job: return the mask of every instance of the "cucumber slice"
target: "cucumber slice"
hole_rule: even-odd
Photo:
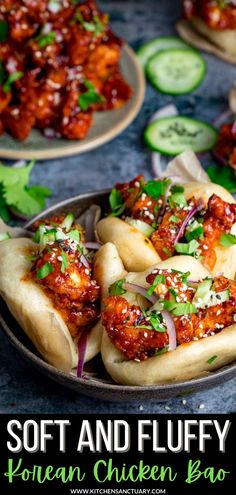
[[[153,150],[169,155],[176,155],[188,149],[192,149],[196,153],[207,151],[211,149],[215,146],[217,140],[218,134],[215,128],[209,124],[199,120],[183,116],[161,118],[148,125],[144,134],[145,140],[148,146]]]
[[[179,38],[174,36],[162,36],[152,40],[144,44],[138,49],[136,53],[139,60],[143,68],[145,68],[148,61],[153,55],[162,50],[170,48],[180,48],[189,47],[189,45]]]
[[[182,95],[190,92],[200,85],[206,73],[206,63],[200,54],[195,50],[191,48],[175,48],[164,50],[153,56],[148,63],[146,69],[147,75],[152,85],[161,92],[172,95]]]

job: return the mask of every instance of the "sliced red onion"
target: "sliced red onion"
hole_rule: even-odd
[[[212,153],[213,153],[213,155],[218,162],[222,165],[224,166],[228,166],[228,160],[220,155],[217,151],[214,150]]]
[[[191,218],[195,215],[197,211],[201,209],[203,205],[204,204],[200,201],[198,205],[193,207],[191,211],[189,211],[189,212],[182,224],[174,240],[174,243],[175,245],[184,234],[185,229],[187,225]]]
[[[177,107],[173,104],[169,104],[156,111],[151,117],[149,120],[149,123],[151,123],[160,118],[176,116],[179,114]]]
[[[175,350],[177,346],[177,339],[175,326],[174,321],[172,317],[168,311],[164,310],[160,313],[162,313],[162,315],[167,327],[167,331],[169,339],[169,346],[168,350],[171,351]]]
[[[52,29],[52,23],[47,22],[47,23],[44,24],[42,29],[41,34],[45,35],[51,33]]]
[[[45,128],[43,131],[44,136],[48,138],[49,139],[57,138],[61,137],[60,133],[56,131],[54,130],[56,129],[50,128]]]
[[[90,268],[90,265],[87,259],[84,254],[81,254],[80,259],[81,263],[87,268]]]
[[[97,224],[101,217],[101,210],[100,206],[96,205],[91,205],[88,209],[81,214],[77,219],[76,217],[76,222],[83,226],[86,234],[86,241],[88,242],[92,242],[96,241],[95,233],[96,227]]]
[[[13,168],[20,168],[26,165],[26,161],[24,160],[20,160],[18,161],[13,164]]]
[[[136,284],[128,283],[130,282],[126,282],[123,284],[123,288],[129,292],[133,292],[139,294],[147,299],[152,303],[155,304],[155,303],[158,299],[157,295],[154,293],[150,296],[147,295],[147,289],[143,287]]]
[[[235,120],[232,126],[232,131],[231,129],[232,133],[236,133],[236,120]]]
[[[85,247],[89,249],[96,250],[100,249],[101,245],[100,243],[96,242],[86,242],[85,245]]]
[[[232,118],[232,111],[229,109],[228,109],[223,112],[222,112],[214,119],[213,124],[214,126],[219,128],[222,124],[226,122],[231,116]]]
[[[169,160],[168,157],[162,155],[161,153],[157,152],[152,152],[151,155],[152,169],[155,177],[159,177],[163,176],[164,171],[167,165]],[[167,117],[175,116],[178,115],[178,111],[176,106],[172,104],[170,104],[158,110],[153,114],[149,120],[149,124],[160,118]]]
[[[82,335],[78,343],[78,357],[77,376],[79,378],[81,378],[83,374],[84,363],[86,350],[87,344],[87,335],[86,331],[83,331]]]

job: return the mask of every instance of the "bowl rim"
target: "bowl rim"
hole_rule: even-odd
[[[180,395],[186,391],[195,388],[197,389],[204,385],[208,384],[212,386],[219,384],[219,377],[221,377],[221,382],[225,379],[233,378],[236,373],[236,362],[232,362],[225,366],[203,376],[198,377],[185,381],[178,381],[170,383],[162,384],[138,386],[126,385],[122,385],[115,383],[96,381],[96,378],[87,379],[79,378],[73,373],[68,373],[58,370],[32,351],[18,339],[4,318],[0,313],[0,323],[5,333],[11,342],[24,357],[43,373],[50,377],[55,381],[61,381],[66,382],[70,381],[71,387],[75,389],[78,384],[79,391],[86,394],[86,389],[88,386],[90,390],[101,390],[105,392],[113,392],[113,398],[123,392],[127,393],[126,399],[130,398],[136,391],[146,393],[151,392],[156,393],[165,391],[166,393],[175,391],[181,389]],[[68,207],[72,204],[88,199],[99,198],[97,197],[106,198],[111,190],[110,188],[95,190],[80,194],[56,203],[45,209],[32,219],[25,224],[23,228],[30,229],[34,222],[46,216],[56,210],[64,207]],[[159,397],[153,397],[157,400]]]

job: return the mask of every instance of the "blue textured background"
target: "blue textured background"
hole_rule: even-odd
[[[123,403],[125,404],[107,403],[80,396],[57,385],[35,371],[30,365],[23,362],[17,353],[10,345],[5,335],[0,332],[0,412],[25,413],[37,412],[56,413],[83,413],[87,412],[102,413],[125,413],[129,412],[160,413],[228,413],[236,410],[236,380],[232,380],[212,390],[193,394],[184,400],[179,398],[163,403],[155,402],[151,404],[140,402],[136,404]],[[145,101],[140,113],[131,126],[117,138],[110,143],[94,151],[78,156],[36,164],[32,174],[32,182],[51,186],[53,193],[52,203],[89,190],[112,186],[115,181],[130,179],[143,170],[147,178],[151,176],[150,157],[142,138],[144,127],[150,115],[160,107],[172,101],[173,98],[156,93],[151,87],[147,86]],[[143,42],[156,36],[174,34],[174,24],[181,14],[181,3],[177,0],[130,0],[126,1],[104,0],[99,2],[101,8],[109,12],[114,30],[135,48]],[[236,68],[210,55],[203,54],[208,66],[207,75],[202,85],[188,98],[179,97],[174,100],[182,111],[210,121],[226,106],[226,94],[236,78]]]

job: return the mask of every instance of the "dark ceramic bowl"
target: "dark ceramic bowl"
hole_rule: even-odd
[[[30,341],[23,332],[7,308],[4,302],[0,299],[0,323],[4,330],[10,341],[23,357],[42,373],[66,387],[89,396],[112,401],[129,401],[152,400],[159,401],[178,396],[183,396],[189,393],[211,388],[236,376],[236,363],[231,364],[220,369],[203,377],[183,382],[177,382],[173,384],[137,387],[131,386],[123,386],[115,384],[106,373],[100,357],[96,357],[89,363],[85,366],[85,378],[78,379],[75,375],[59,371],[52,366],[48,364],[40,357]],[[105,212],[107,207],[108,190],[83,194],[57,204],[49,208],[36,217],[37,219],[47,217],[48,215],[64,213],[72,210],[77,216],[85,210],[92,204],[99,204]],[[27,223],[26,227],[30,229],[35,219]]]

